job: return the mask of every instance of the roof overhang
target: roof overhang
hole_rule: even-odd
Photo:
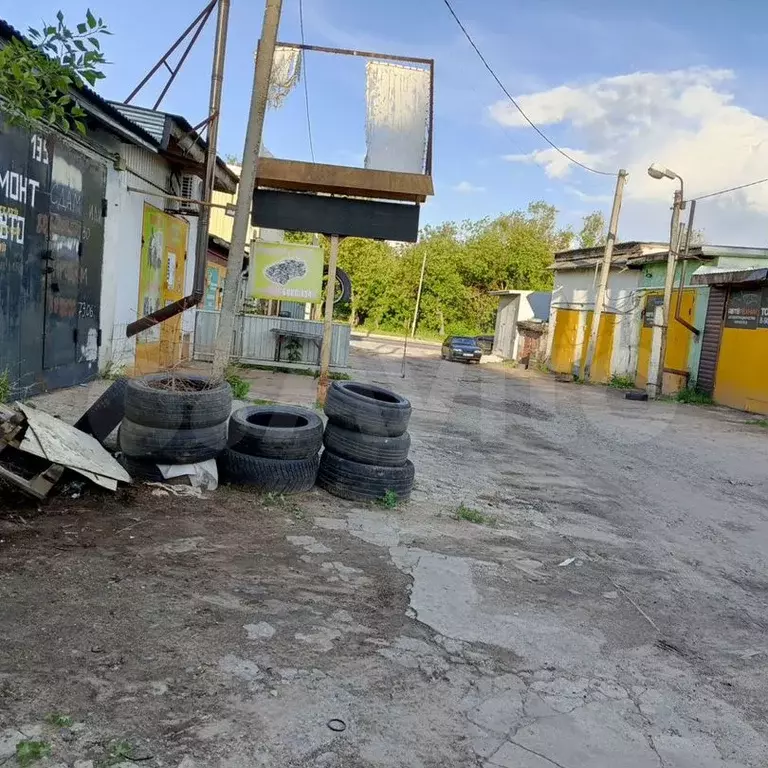
[[[751,267],[739,270],[737,269],[722,269],[715,267],[704,266],[696,270],[691,277],[691,284],[696,285],[714,285],[737,284],[760,282],[768,280],[768,267]]]

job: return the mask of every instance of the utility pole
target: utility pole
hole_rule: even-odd
[[[219,121],[229,18],[230,0],[218,0],[218,10],[209,105],[209,119],[207,133],[207,146],[205,172],[201,200],[211,202],[214,191]],[[199,211],[195,256],[196,284],[204,285],[207,256],[210,214],[210,205],[201,205]]]
[[[581,379],[588,381],[591,376],[591,368],[596,347],[601,317],[603,311],[607,286],[612,259],[613,249],[617,234],[618,222],[622,201],[624,185],[628,174],[626,170],[620,169],[618,173],[612,209],[609,224],[599,282],[594,306],[591,329],[586,355],[580,373]]]
[[[330,235],[330,249],[325,304],[323,335],[321,351],[321,360],[318,384],[318,391],[317,396],[318,402],[324,405],[326,400],[329,383],[329,372],[331,356],[333,323],[333,316],[335,292],[336,273],[339,245],[339,235]]]
[[[261,37],[257,50],[251,99],[234,220],[233,229],[213,360],[212,375],[215,379],[223,378],[230,356],[235,316],[249,222],[251,215],[252,200],[257,171],[272,68],[283,0],[266,0]]]
[[[671,315],[671,302],[676,266],[676,253],[678,244],[680,224],[680,214],[684,207],[682,183],[681,188],[675,191],[672,212],[670,231],[670,238],[664,288],[663,305],[663,316],[661,336],[655,397],[663,395],[663,382],[665,359]]]
[[[415,335],[416,328],[419,310],[425,272],[427,254],[427,250],[425,249],[422,261],[420,276],[415,307],[413,320],[411,328],[411,337],[413,338]]]

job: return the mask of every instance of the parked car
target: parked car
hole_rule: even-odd
[[[474,362],[479,363],[482,355],[482,351],[475,338],[458,336],[448,336],[443,343],[440,356],[444,359],[469,363]]]

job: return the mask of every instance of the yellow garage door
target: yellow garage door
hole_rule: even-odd
[[[558,308],[555,315],[555,324],[550,362],[551,369],[556,372],[571,373],[576,356],[576,344],[580,314],[577,310],[564,309]]]
[[[603,312],[600,318],[600,323],[590,377],[593,382],[606,383],[611,379],[611,363],[616,320],[616,315]],[[587,313],[580,363],[583,368],[586,359],[593,318],[593,311]]]
[[[716,374],[714,396],[715,401],[731,407],[768,415],[768,288],[752,290],[732,291],[728,299]]]
[[[653,292],[646,295],[643,315],[644,319],[640,334],[638,348],[638,358],[635,383],[638,388],[645,388],[648,382],[648,374],[650,362],[655,308],[663,305],[663,292]],[[689,353],[692,340],[692,333],[674,318],[677,300],[677,291],[672,294],[672,317],[668,335],[664,367],[684,371],[688,370]],[[693,325],[696,298],[696,291],[692,289],[685,289],[681,299],[680,316]],[[664,393],[673,393],[679,391],[685,384],[685,377],[673,374],[664,374]]]

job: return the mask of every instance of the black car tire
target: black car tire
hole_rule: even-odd
[[[625,393],[625,399],[635,401],[648,401],[649,397],[647,392],[640,390],[633,390]]]
[[[134,481],[159,482],[165,482],[165,479],[159,469],[156,462],[132,458],[121,452],[116,458],[121,465],[128,473]]]
[[[194,429],[211,427],[227,421],[231,411],[232,395],[230,385],[225,382],[215,383],[205,376],[187,375],[171,377],[167,372],[129,380],[125,395],[125,417],[135,424],[165,429]],[[167,382],[167,387],[161,386]]]
[[[403,466],[407,460],[411,441],[408,431],[397,437],[387,437],[366,434],[346,429],[329,422],[326,428],[323,441],[326,449],[338,456],[358,463],[385,466]]]
[[[74,424],[75,428],[86,434],[92,435],[101,443],[118,427],[124,415],[125,407],[125,395],[129,381],[128,377],[120,377],[111,384]]]
[[[270,458],[289,460],[309,458],[317,454],[322,446],[323,432],[323,422],[318,414],[307,409],[294,406],[272,405],[270,406],[249,406],[239,409],[232,414],[229,424],[229,447],[241,453]]]
[[[120,448],[127,457],[170,464],[196,463],[214,458],[227,446],[227,423],[223,422],[212,426],[190,429],[165,429],[138,424],[128,419],[124,419],[120,427]]]
[[[230,483],[254,486],[264,491],[283,493],[292,493],[308,491],[314,486],[320,461],[319,456],[294,460],[283,460],[252,456],[227,448],[219,457],[217,462],[221,479]]]
[[[346,429],[372,435],[395,437],[403,434],[407,429],[411,413],[411,404],[407,399],[387,389],[373,385],[358,382],[334,381],[328,391],[325,407],[325,412],[330,422]]]
[[[321,455],[320,468],[316,483],[331,494],[345,499],[357,501],[372,501],[384,499],[388,492],[395,492],[398,501],[407,501],[410,497],[413,485],[415,472],[413,463],[409,460],[399,467],[373,465],[350,461],[327,450]]]

